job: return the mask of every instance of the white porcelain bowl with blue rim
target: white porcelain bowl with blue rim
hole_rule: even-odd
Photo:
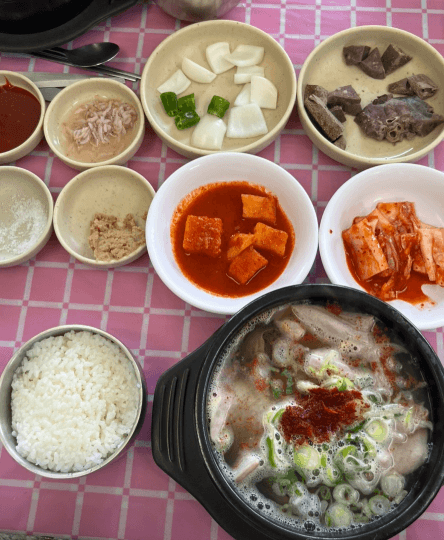
[[[444,227],[444,173],[431,168],[415,164],[386,164],[358,173],[338,189],[326,206],[321,222],[319,233],[319,244],[321,259],[325,270],[332,283],[352,287],[363,290],[350,273],[346,260],[341,232],[350,227],[355,217],[367,215],[381,202],[394,202],[407,201],[415,203],[416,213],[421,221],[437,227]],[[388,302],[403,314],[420,330],[429,330],[444,326],[444,288],[437,285],[423,285],[422,290],[433,302],[420,307],[398,299]]]
[[[302,283],[308,275],[316,256],[318,244],[318,222],[313,204],[301,184],[288,172],[274,163],[263,158],[248,154],[225,152],[202,157],[186,164],[176,171],[161,185],[150,206],[146,226],[146,237],[149,256],[156,271],[166,286],[179,297],[189,304],[209,312],[223,314],[233,314],[250,302],[267,292],[289,285]],[[272,284],[253,294],[237,298],[218,296],[196,286],[185,277],[175,260],[170,235],[171,220],[177,205],[192,191],[206,184],[232,181],[245,181],[263,186],[276,195],[283,210],[293,225],[295,236],[295,246],[289,261],[283,272]]]

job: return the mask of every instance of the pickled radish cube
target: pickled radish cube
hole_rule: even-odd
[[[227,130],[227,127],[224,121],[216,116],[209,114],[205,114],[195,128],[191,138],[191,144],[196,147],[208,150],[220,150],[222,147],[224,137]]]
[[[219,74],[224,72],[234,67],[232,63],[225,59],[226,55],[230,54],[230,50],[228,42],[219,42],[208,46],[206,49],[206,57],[209,64],[212,70],[215,74]]]
[[[227,131],[227,137],[232,138],[249,138],[254,137],[268,133],[268,130],[264,116],[259,106],[255,102],[241,106],[232,108],[229,115]]]
[[[235,100],[233,105],[236,106],[240,106],[245,105],[250,103],[251,89],[251,83],[250,83],[245,84],[245,85],[237,96]]]
[[[277,90],[275,86],[272,82],[265,78],[260,76],[252,76],[251,81],[251,94],[250,99],[252,103],[256,103],[260,108],[276,109],[277,105]]]
[[[263,60],[264,54],[264,47],[248,45],[239,45],[232,53],[225,56],[225,59],[235,65],[243,67],[247,66],[251,66],[259,64]]]
[[[234,76],[234,84],[244,84],[250,82],[253,75],[264,77],[265,73],[264,68],[260,66],[249,66],[245,67],[238,67],[236,72]]]
[[[185,75],[182,70],[179,69],[166,81],[160,86],[156,89],[161,93],[172,92],[178,95],[185,91],[189,86],[191,82]]]
[[[212,82],[215,78],[216,74],[201,66],[188,58],[184,58],[182,62],[182,70],[187,77],[192,80],[199,83],[203,83],[207,84]]]

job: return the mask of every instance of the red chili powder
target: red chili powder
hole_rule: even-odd
[[[295,444],[305,444],[311,441],[316,443],[328,442],[333,435],[347,426],[355,423],[363,418],[362,413],[357,412],[358,401],[360,401],[360,412],[369,406],[362,402],[362,393],[355,390],[340,391],[336,388],[329,389],[323,388],[316,388],[309,391],[308,395],[298,395],[298,402],[301,407],[295,406],[288,406],[281,417],[281,427],[286,440]]]

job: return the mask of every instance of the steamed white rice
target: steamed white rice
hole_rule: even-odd
[[[117,345],[102,336],[86,331],[77,332],[71,331],[62,336],[47,338],[34,344],[13,376],[11,405],[13,435],[17,438],[17,452],[29,461],[39,466],[53,471],[70,472],[85,470],[100,463],[108,456],[121,446],[134,425],[138,404],[138,385],[134,370],[127,358]]]

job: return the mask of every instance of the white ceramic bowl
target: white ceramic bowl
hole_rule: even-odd
[[[145,379],[141,365],[124,344],[112,335],[102,330],[92,327],[73,324],[51,328],[40,333],[29,340],[16,351],[7,364],[0,377],[0,441],[13,459],[32,473],[48,478],[63,480],[75,478],[86,475],[101,469],[124,454],[136,437],[142,426],[145,418],[147,392]],[[63,335],[70,331],[79,332],[85,331],[97,334],[110,341],[117,346],[126,358],[129,364],[134,371],[137,387],[133,390],[137,395],[137,409],[134,424],[120,446],[101,463],[89,469],[73,472],[59,472],[46,469],[32,463],[19,454],[16,448],[17,442],[16,437],[12,435],[11,385],[15,371],[22,363],[28,351],[37,343],[44,339]]]
[[[28,139],[18,146],[6,152],[0,152],[0,164],[10,163],[19,159],[32,152],[39,143],[43,137],[43,124],[46,107],[46,102],[37,86],[28,78],[18,73],[10,71],[6,71],[0,70],[0,86],[2,86],[6,83],[6,79],[13,85],[25,89],[36,97],[40,103],[41,113],[36,127]]]
[[[247,154],[231,153],[220,153],[202,157],[183,166],[172,174],[162,185],[155,196],[149,212],[146,227],[146,236],[149,256],[156,271],[166,286],[187,303],[209,312],[224,314],[233,314],[254,299],[267,292],[289,285],[301,283],[307,277],[316,256],[318,241],[318,223],[313,205],[305,190],[292,175],[276,164],[263,158]],[[210,183],[238,181],[243,180],[266,187],[276,195],[283,210],[293,225],[295,236],[295,247],[286,268],[275,282],[258,292],[244,297],[232,298],[217,296],[197,287],[183,275],[176,262],[173,252],[170,236],[170,225],[173,214],[180,201],[188,194],[199,187]]]
[[[53,99],[48,108],[44,123],[44,133],[49,146],[56,156],[69,166],[81,171],[94,167],[106,165],[122,165],[132,158],[141,146],[145,131],[145,118],[141,104],[137,96],[130,88],[119,82],[109,79],[97,77],[79,81],[65,88]],[[98,98],[105,99],[117,99],[134,107],[138,115],[136,123],[131,130],[133,137],[132,141],[123,151],[111,158],[95,162],[85,162],[66,156],[66,146],[63,135],[63,125],[72,113],[83,104],[93,101]]]
[[[138,226],[144,229],[145,225],[144,217],[148,210],[155,193],[150,183],[140,174],[130,169],[120,166],[110,165],[90,169],[81,173],[68,182],[58,196],[54,209],[54,230],[62,246],[74,257],[82,263],[99,268],[112,268],[125,265],[139,258],[147,250],[145,245],[139,247],[132,253],[120,259],[107,262],[96,260],[88,242],[91,221],[96,213],[102,213],[123,219],[128,213],[132,213]]]
[[[444,115],[444,60],[437,50],[426,42],[413,34],[399,29],[382,26],[361,26],[342,31],[328,38],[315,48],[305,61],[299,76],[297,95],[298,114],[305,132],[316,146],[329,157],[343,164],[360,169],[387,163],[414,162],[419,160],[439,144],[444,139],[444,124],[439,125],[426,137],[416,137],[410,141],[405,140],[395,144],[384,141],[378,141],[363,135],[359,127],[354,121],[354,117],[348,115],[344,125],[347,147],[344,151],[333,144],[314,126],[305,109],[303,99],[306,84],[315,84],[323,86],[329,91],[345,85],[352,85],[361,98],[363,108],[379,95],[387,93],[387,85],[413,74],[426,74],[438,85],[439,91],[431,98],[426,100],[434,109],[435,113]],[[343,59],[343,47],[353,45],[368,45],[372,47],[378,47],[381,55],[389,44],[396,45],[412,57],[411,61],[382,80],[373,79],[365,74],[356,66],[347,66]]]
[[[362,172],[353,177],[337,190],[327,205],[322,218],[319,233],[319,243],[321,259],[326,272],[332,283],[362,289],[349,272],[346,260],[341,233],[351,226],[354,217],[370,213],[379,202],[388,202],[407,201],[414,202],[419,219],[431,225],[444,227],[444,173],[424,166],[411,164],[391,164],[373,168]],[[437,285],[425,285],[422,290],[437,304],[427,305],[421,308],[400,300],[389,302],[422,330],[434,329],[444,325],[444,288]]]
[[[164,110],[157,88],[167,80],[182,65],[182,60],[185,56],[210,70],[205,54],[206,47],[214,42],[229,41],[231,52],[239,44],[257,45],[265,48],[264,60],[259,64],[265,68],[265,77],[271,80],[278,90],[278,101],[276,110],[262,109],[269,131],[266,135],[248,139],[232,139],[225,137],[221,151],[257,153],[270,144],[283,130],[293,109],[296,97],[296,75],[292,62],[285,51],[274,38],[256,27],[241,22],[226,20],[213,20],[190,25],[176,32],[160,43],[150,56],[142,74],[140,90],[141,101],[147,118],[157,135],[172,149],[190,159],[217,152],[205,150],[191,146],[190,141],[193,128],[181,131],[176,129],[173,118],[168,117]],[[234,84],[235,67],[219,75],[209,84],[192,83],[180,96],[195,93],[196,109],[200,116],[204,114],[212,97],[217,94],[233,103],[243,86]],[[226,121],[229,110],[223,119]]]
[[[53,201],[50,191],[44,182],[33,173],[21,168],[10,166],[2,166],[0,170],[0,268],[18,265],[27,261],[36,255],[47,243],[52,233]]]

